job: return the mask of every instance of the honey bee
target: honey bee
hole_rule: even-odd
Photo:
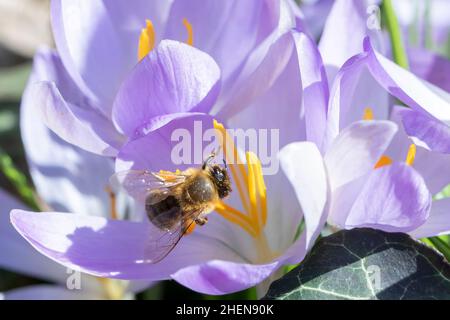
[[[184,171],[170,172],[166,171],[154,172],[143,170],[131,170],[115,173],[110,180],[111,185],[120,187],[136,200],[144,205],[146,213],[151,223],[156,227],[156,231],[152,232],[147,254],[147,262],[155,263],[165,258],[178,243],[182,237],[196,225],[203,226],[208,220],[207,215],[214,210],[216,202],[228,196],[231,191],[231,184],[227,169],[226,163],[222,166],[210,163],[215,156],[213,152],[204,162],[200,168],[190,168]]]

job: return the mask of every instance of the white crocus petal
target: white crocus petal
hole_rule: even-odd
[[[298,261],[302,259],[307,250],[311,247],[319,233],[326,219],[326,208],[328,188],[325,167],[322,157],[315,144],[308,142],[291,143],[280,151],[280,161],[282,169],[294,188],[299,202],[303,211],[305,221],[304,240],[304,245],[303,252],[299,252],[297,257]]]
[[[9,211],[16,208],[21,208],[25,209],[26,207],[20,203],[10,195],[0,190],[0,202],[2,205],[2,209],[0,213],[0,267],[9,270],[24,274],[41,279],[54,282],[64,283],[67,277],[66,268],[63,267],[37,252],[27,243],[13,227],[9,220]]]
[[[329,176],[331,190],[334,190],[343,185],[362,176],[372,170],[377,162],[389,145],[397,130],[395,123],[388,121],[359,121],[354,123],[342,130],[326,152],[325,161]]]
[[[375,58],[381,67],[389,76],[392,83],[388,83],[385,85],[397,86],[401,88],[399,93],[405,103],[412,107],[415,107],[423,110],[438,119],[445,122],[450,121],[450,94],[426,81],[419,79],[412,73],[400,67],[379,53],[375,51]],[[379,73],[379,70],[374,69],[374,65],[369,65],[375,74]],[[387,79],[380,78],[385,81]]]
[[[425,237],[429,237],[434,236],[448,234],[450,233],[450,198],[444,198],[446,199],[437,200],[433,201],[431,208],[430,215],[426,222],[421,226],[415,230],[409,233],[413,237],[417,239]]]

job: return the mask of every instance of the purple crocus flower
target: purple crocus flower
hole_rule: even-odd
[[[405,113],[410,113],[411,110],[402,106],[395,106],[392,112],[391,119],[399,124],[400,131],[398,131],[384,155],[393,161],[401,161],[405,159],[405,155],[415,153],[414,158],[406,158],[420,175],[422,176],[431,194],[434,195],[429,216],[424,223],[417,228],[409,232],[411,236],[417,238],[430,237],[450,233],[450,202],[448,198],[438,199],[435,196],[441,192],[444,188],[450,184],[450,155],[428,150],[428,149],[412,144],[415,140],[410,138],[402,128],[401,123]]]
[[[252,153],[247,153],[250,166],[246,169],[237,164],[229,163],[233,179],[235,192],[210,218],[207,225],[184,237],[172,252],[164,259],[156,264],[151,264],[146,257],[149,235],[154,227],[145,219],[140,222],[109,219],[78,214],[62,214],[58,212],[35,213],[18,210],[11,212],[12,224],[38,251],[66,266],[101,277],[128,279],[173,279],[194,290],[211,294],[222,294],[241,290],[260,283],[284,265],[301,261],[321,230],[320,217],[308,212],[309,208],[300,209],[287,179],[281,172],[263,177],[259,162]],[[200,123],[204,130],[213,127],[213,118],[206,113],[215,102],[216,72],[205,73],[201,64],[207,64],[214,70],[214,61],[207,55],[189,46],[171,41],[163,41],[140,63],[124,81],[116,98],[113,112],[117,127],[134,138],[122,146],[117,156],[116,170],[130,169],[167,170],[184,169],[187,165],[174,164],[169,160],[176,142],[170,139],[176,128],[186,130],[194,135],[196,126]],[[304,73],[321,76],[321,70],[309,69],[309,60],[318,58],[317,49],[313,41],[303,34],[292,30],[285,39],[296,45],[289,53],[287,66],[266,93],[245,108],[226,108],[216,116],[230,128],[249,129],[279,129],[279,146],[306,138],[304,125],[299,125],[303,118],[301,108],[302,101],[301,86],[300,69],[304,68]],[[180,67],[191,68],[186,76],[180,78],[166,77],[165,86],[170,89],[162,92],[155,82],[155,77],[172,74],[173,64],[164,63],[168,57],[178,57],[182,55],[186,58]],[[171,108],[171,114],[155,117],[147,107],[148,102],[157,107]],[[296,239],[297,229],[303,215],[308,216],[305,231]],[[144,118],[153,118],[152,122],[142,124]],[[215,128],[225,135],[221,126],[216,124]],[[190,67],[195,60],[197,68]],[[197,106],[186,109],[186,105]],[[299,57],[302,53],[301,65]]]
[[[56,59],[57,55],[52,50],[42,49],[35,57],[32,73],[22,99],[21,112],[21,133],[31,174],[39,199],[39,205],[48,210],[60,210],[70,212],[82,212],[87,215],[109,216],[111,212],[109,197],[105,189],[107,179],[113,172],[113,160],[84,151],[66,142],[53,133],[40,121],[39,108],[35,103],[33,84],[39,80],[51,81],[59,76],[56,69],[48,69],[47,59]],[[5,192],[0,191],[2,210],[0,214],[0,266],[5,269],[24,274],[52,283],[14,289],[0,294],[2,299],[131,299],[136,293],[152,285],[149,281],[122,281],[96,277],[86,274],[77,274],[42,255],[35,250],[18,234],[9,221],[9,211],[13,209],[31,210]],[[117,199],[119,208],[123,209],[130,206],[122,199]],[[133,211],[129,210],[129,214],[133,217]],[[119,209],[120,213],[126,212]]]
[[[363,52],[358,54],[358,45],[351,39],[342,39],[346,45],[341,46],[337,55],[332,54],[331,49],[336,40],[331,38],[332,32],[338,30],[343,34],[350,34],[341,14],[353,4],[342,1],[334,7],[321,43],[321,48],[332,85],[329,100],[327,88],[319,78],[307,80],[322,88],[315,91],[315,104],[305,104],[306,123],[325,123],[324,135],[309,137],[312,142],[300,142],[289,145],[281,151],[281,163],[296,191],[300,204],[307,197],[317,199],[317,214],[327,213],[329,223],[340,228],[372,227],[388,231],[410,232],[416,236],[423,227],[433,236],[448,231],[448,225],[435,222],[446,218],[442,214],[446,201],[438,202],[436,208],[432,210],[430,190],[434,195],[449,183],[448,178],[435,175],[437,166],[447,173],[449,165],[446,146],[448,142],[448,127],[443,121],[448,118],[449,101],[446,93],[396,65],[374,49],[367,35],[366,24],[361,15],[353,14],[351,33],[363,43]],[[397,126],[392,122],[372,119],[390,119],[388,93],[410,106],[395,113],[397,123],[403,125],[396,136]],[[320,179],[328,188],[328,194],[314,194],[306,182]],[[297,166],[297,159],[307,153],[315,156],[304,166]],[[414,143],[411,148],[404,131],[409,135]],[[317,71],[322,68],[321,59],[317,59]],[[356,55],[345,61],[345,56]],[[317,100],[322,103],[317,111]],[[317,99],[317,94],[321,94],[322,99]],[[308,101],[306,90],[304,101]],[[403,151],[402,155],[397,154],[399,150]],[[411,167],[417,157],[416,165]],[[386,156],[393,151],[393,156]],[[308,112],[309,107],[315,111]]]
[[[99,78],[101,64],[109,62],[111,46],[116,43],[110,33],[123,29],[114,27],[99,34],[108,38],[107,45],[99,51],[94,68],[86,68],[88,61],[85,39],[96,39],[90,48],[95,48],[104,42],[94,37],[83,37],[82,42],[68,40],[74,38],[75,32],[65,32],[66,39],[60,34],[74,24],[64,22],[77,11],[92,13],[92,20],[108,17],[106,27],[112,21],[128,28],[135,17],[148,11],[115,7],[111,17],[108,3],[53,2],[54,25],[64,26],[55,29],[56,39],[65,69],[58,69],[67,81],[61,88],[71,93],[72,84],[83,89],[83,95],[78,91],[65,102],[64,95],[57,92],[55,83],[43,82],[35,86],[35,96],[44,102],[44,122],[62,138],[92,152],[117,156],[116,169],[133,168],[155,170],[176,168],[169,160],[173,144],[169,137],[175,129],[180,128],[193,132],[196,122],[201,121],[205,130],[213,125],[211,114],[231,128],[281,128],[279,144],[283,145],[304,138],[303,128],[296,125],[301,118],[301,93],[298,63],[299,48],[294,51],[295,35],[289,30],[295,22],[285,1],[236,2],[235,8],[215,1],[216,16],[202,5],[186,7],[186,2],[175,1],[170,11],[176,23],[186,16],[194,31],[187,41],[193,40],[194,47],[172,40],[165,40],[150,46],[150,53],[135,66],[128,75],[119,77],[122,84],[109,92],[117,92],[111,112],[99,122],[97,110],[103,110],[109,95],[91,91],[99,84],[85,83]],[[318,223],[307,222],[307,233],[294,243],[296,231],[302,215],[297,203],[286,199],[294,199],[293,191],[275,193],[267,196],[267,217],[263,219],[257,215],[248,222],[248,209],[244,203],[250,201],[247,189],[230,199],[230,204],[241,211],[236,215],[245,221],[230,223],[232,219],[226,212],[230,207],[221,208],[222,213],[211,218],[207,227],[185,238],[167,258],[155,265],[146,264],[145,249],[151,228],[145,219],[141,222],[119,221],[79,214],[65,215],[53,212],[37,214],[14,210],[12,217],[13,224],[30,243],[42,253],[63,264],[99,276],[127,279],[173,279],[195,290],[213,294],[221,294],[241,290],[259,283],[272,274],[284,264],[300,261],[320,231]],[[217,37],[208,32],[222,19],[224,10],[240,21],[241,12],[250,12],[248,30],[235,27],[229,19],[217,31]],[[278,174],[266,179],[267,189],[273,190],[287,184],[286,177]],[[166,26],[167,34],[179,34],[173,38],[180,39],[182,28],[167,22]],[[152,30],[159,30],[154,20],[144,31],[140,35],[153,40]],[[235,43],[240,39],[251,46],[247,50],[235,52]],[[253,179],[250,169],[235,179]],[[120,134],[111,139],[111,123],[110,118]],[[80,58],[82,68],[71,62],[72,57]],[[105,73],[102,83],[117,78]],[[139,42],[139,31],[133,37],[135,45]],[[259,198],[264,202],[264,193],[260,190]],[[231,51],[238,58],[228,59]],[[108,59],[97,61],[104,53]],[[80,109],[79,102],[87,103]],[[78,50],[68,50],[74,45]],[[124,46],[128,53],[131,46]]]
[[[10,223],[8,212],[13,209],[30,210],[5,192],[0,190],[0,198],[2,205],[2,211],[0,215],[0,248],[1,252],[0,259],[0,265],[2,269],[25,275],[48,282],[48,284],[31,285],[10,290],[0,293],[0,300],[64,300],[107,299],[132,299],[135,293],[142,291],[152,284],[147,281],[122,281],[110,279],[104,279],[81,273],[76,274],[71,270],[49,259],[32,248],[16,231]],[[61,191],[61,195],[76,197],[76,194]]]
[[[361,119],[366,107],[371,107],[376,119],[388,119],[390,107],[389,94],[411,107],[412,111],[402,121],[406,131],[413,138],[415,143],[431,150],[443,153],[449,153],[450,130],[449,125],[450,117],[449,94],[443,90],[447,89],[448,72],[450,65],[448,60],[423,51],[411,51],[413,73],[401,68],[381,54],[379,50],[375,50],[372,44],[376,43],[379,48],[383,49],[383,37],[376,30],[372,30],[367,27],[367,16],[361,3],[357,1],[336,1],[326,24],[319,46],[330,82],[334,83],[331,94],[333,98],[327,110],[328,120],[335,123],[334,129],[330,126],[325,140],[334,138],[339,130],[357,119]],[[437,68],[443,72],[434,72]],[[344,36],[351,33],[352,37]]]
[[[296,23],[290,4],[283,0],[219,1],[205,2],[200,0],[186,1],[182,0],[134,1],[132,6],[119,1],[74,1],[54,0],[51,4],[52,25],[59,56],[47,61],[50,68],[56,68],[61,76],[51,82],[42,82],[35,86],[35,98],[41,107],[43,118],[47,126],[63,139],[88,151],[107,156],[115,156],[123,143],[134,135],[121,126],[115,127],[117,106],[113,112],[113,101],[122,82],[141,58],[141,65],[147,65],[149,59],[158,59],[162,65],[171,65],[178,78],[173,85],[189,85],[191,81],[203,81],[203,90],[183,102],[183,111],[207,111],[200,108],[203,98],[214,99],[219,94],[214,113],[222,109],[237,109],[263,95],[270,87],[283,69],[287,61],[282,56],[289,56],[291,44],[283,37]],[[139,116],[160,116],[173,112],[173,106],[152,106],[147,113]],[[193,67],[202,70],[197,79],[190,77]],[[188,49],[184,44],[168,40],[187,41],[197,49]],[[142,126],[154,121],[149,118],[140,118]],[[204,59],[204,52],[208,53],[213,59]],[[168,46],[174,55],[166,56]],[[150,50],[153,56],[143,59]],[[203,77],[208,74],[209,84]],[[201,95],[206,92],[211,94],[207,97]],[[209,86],[214,86],[216,90],[210,90]],[[159,74],[165,78],[171,75]],[[166,90],[175,90],[167,86]]]

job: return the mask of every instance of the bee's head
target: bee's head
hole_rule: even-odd
[[[232,190],[231,189],[231,184],[227,169],[216,164],[213,165],[208,167],[208,169],[213,181],[217,188],[219,196],[221,199],[227,197]]]

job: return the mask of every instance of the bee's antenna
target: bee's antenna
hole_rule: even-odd
[[[228,169],[227,163],[224,157],[223,161],[225,169]]]
[[[203,170],[207,168],[206,167],[212,159],[216,157],[220,150],[220,146],[218,147],[216,148],[218,149],[213,150],[211,154],[204,160],[202,167]]]
[[[208,164],[216,155],[215,151],[213,151],[204,161],[202,167],[203,170],[205,170]]]

